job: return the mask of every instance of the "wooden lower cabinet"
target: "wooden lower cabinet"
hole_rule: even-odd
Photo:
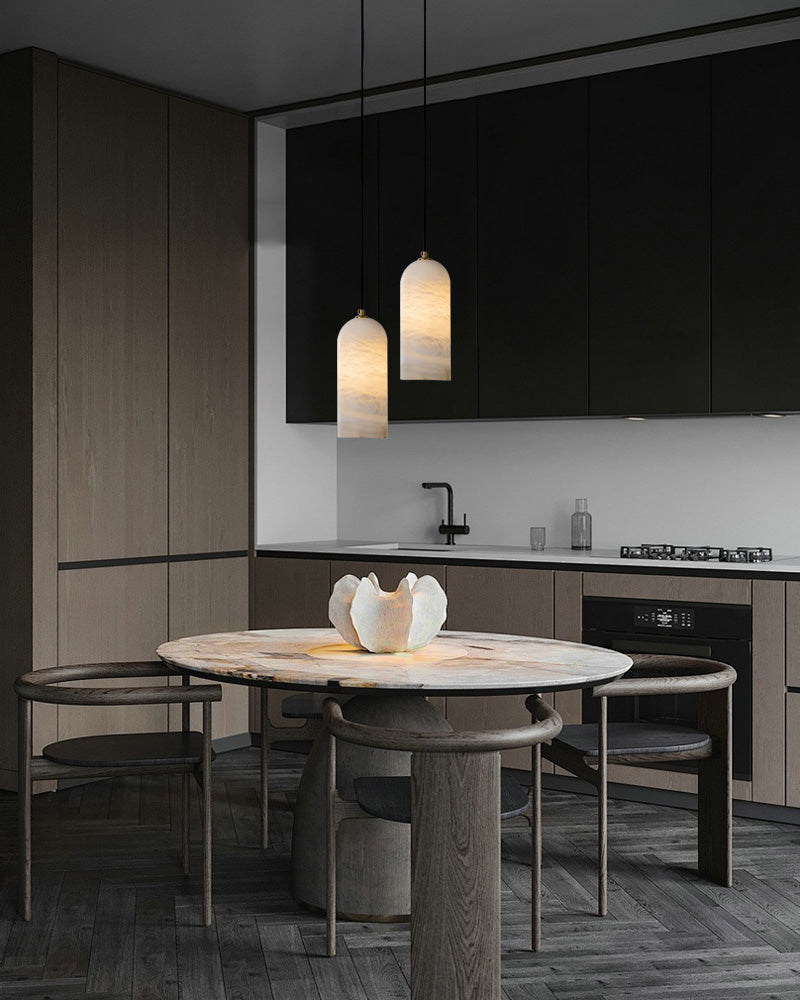
[[[289,558],[262,556],[255,559],[253,616],[252,627],[256,629],[287,628],[323,628],[329,626],[327,610],[331,584],[331,562],[324,559]],[[301,721],[284,719],[281,714],[281,705],[285,695],[278,691],[271,691],[269,699],[269,718],[274,726],[291,726],[302,725]],[[260,732],[260,701],[257,690],[250,690],[250,730],[254,733]]]
[[[791,763],[786,769],[786,782],[785,787],[786,805],[791,807],[800,808],[800,767],[796,766],[800,758],[800,691],[789,691],[786,697],[786,760]]]
[[[118,662],[155,659],[156,648],[167,636],[167,563],[157,563],[63,570],[59,572],[59,665],[112,661]],[[58,706],[58,740],[91,734],[163,730],[168,728],[167,707],[162,705],[103,708]],[[129,686],[132,682],[124,679],[119,686]],[[97,682],[85,682],[85,686],[91,686]]]
[[[182,561],[169,564],[169,638],[229,631],[247,630],[249,614],[249,561],[247,556],[232,558]],[[242,685],[222,684],[223,701],[212,709],[212,737],[216,739],[241,736],[249,733],[249,709],[248,688]],[[170,706],[170,724],[172,729],[179,729],[181,713],[179,706]],[[201,707],[196,705],[193,709],[192,723],[198,729],[201,725]]]
[[[448,612],[447,629],[553,637],[554,577],[553,571],[449,565],[447,571]],[[447,720],[458,730],[509,728],[530,724],[530,716],[525,707],[525,695],[484,697],[447,697]],[[503,752],[502,759],[505,766],[530,769],[530,751],[526,748]]]

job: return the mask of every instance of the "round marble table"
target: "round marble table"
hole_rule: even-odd
[[[163,643],[156,652],[165,662],[180,671],[220,681],[259,686],[357,696],[347,703],[346,714],[352,720],[404,730],[450,728],[425,700],[428,695],[524,695],[587,687],[617,678],[629,670],[631,658],[616,651],[551,639],[454,631],[442,632],[422,649],[410,653],[372,654],[347,645],[334,629],[283,629],[196,636]],[[455,914],[444,912],[441,879],[433,876],[417,885],[412,902],[412,995],[415,1000],[498,1000],[500,993],[499,950],[499,802],[485,800],[486,822],[475,824],[474,795],[464,796],[465,774],[443,753],[441,767],[424,771],[444,804],[449,828],[490,830],[489,840],[462,869],[458,890],[464,910],[455,921],[462,929],[447,949],[433,949],[423,975],[414,975],[414,926],[452,926]],[[408,851],[408,827],[366,817],[348,821],[354,825],[338,838],[353,855],[353,865],[339,855],[339,875],[351,868],[360,872],[355,909],[360,917],[385,911],[369,908],[370,892],[409,882],[408,853],[398,861],[398,852]],[[324,872],[314,870],[324,863],[323,789],[324,743],[318,739],[305,768],[298,796],[293,833],[293,872],[296,897],[313,905],[323,905]],[[338,758],[338,788],[342,789],[342,773],[408,773],[408,755],[353,747],[348,769],[344,752]],[[485,910],[496,910],[496,934],[475,934],[475,899],[482,899],[480,918],[485,922]],[[373,866],[376,857],[388,857],[399,879]],[[447,831],[432,832],[430,842],[440,845]],[[429,854],[419,846],[420,832],[415,832],[415,852]],[[368,770],[357,753],[371,753]],[[493,766],[499,775],[499,754],[495,753]],[[347,886],[341,887],[338,897],[347,898]]]

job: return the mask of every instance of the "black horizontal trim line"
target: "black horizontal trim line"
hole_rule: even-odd
[[[427,77],[428,87],[440,84],[563,62],[587,57],[632,49],[649,45],[718,33],[724,31],[789,20],[800,16],[800,7],[790,7],[785,9],[652,34],[496,64]],[[360,98],[360,91],[349,91],[337,94],[258,109],[248,112],[251,117],[259,118],[316,107],[322,107]],[[423,82],[421,78],[364,89],[365,98],[422,88]]]
[[[796,693],[800,694],[800,687],[789,685],[786,690],[790,693]]]
[[[218,559],[246,557],[248,553],[247,549],[238,550],[162,555],[61,562],[58,565],[58,570],[68,570],[137,565],[199,561]]]
[[[351,553],[284,551],[271,549],[255,551],[256,557],[321,560],[355,562],[394,562],[433,565],[505,568],[514,568],[522,570],[551,570],[619,574],[652,575],[681,577],[685,579],[726,579],[800,581],[800,573],[777,570],[755,572],[720,570],[709,572],[682,570],[671,568],[669,562],[654,560],[651,565],[639,565],[639,561],[631,561],[631,565],[608,564],[591,561],[581,562],[505,560],[501,559],[480,559],[465,557],[450,559],[447,553],[423,555],[414,551],[392,552],[355,551]]]

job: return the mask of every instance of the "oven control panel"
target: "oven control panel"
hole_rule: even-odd
[[[634,627],[649,630],[655,629],[676,632],[692,632],[695,628],[695,613],[694,608],[661,606],[634,606]]]

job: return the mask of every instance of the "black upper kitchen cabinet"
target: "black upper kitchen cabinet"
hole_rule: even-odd
[[[712,58],[713,115],[712,302],[712,408],[714,412],[765,412],[800,409],[800,197],[798,193],[800,162],[800,42],[791,42],[719,55]]]
[[[364,303],[360,295],[361,205],[360,127],[358,118],[288,130],[286,141],[286,422],[336,421],[336,346],[339,329],[363,306],[369,316],[377,317],[377,126],[373,117],[365,120],[366,258]]]
[[[587,403],[587,82],[578,80],[481,97],[478,106],[478,271],[479,415],[483,418],[586,415]]]
[[[378,317],[386,330],[389,344],[389,416],[392,420],[473,418],[477,416],[476,325],[476,100],[463,100],[428,107],[428,246],[423,246],[424,124],[422,107],[379,115],[379,254],[380,280]],[[425,250],[448,270],[451,281],[451,382],[399,380],[400,281],[403,270]]]
[[[590,304],[589,413],[595,415],[704,413],[709,411],[709,340],[710,62],[706,58],[636,69],[592,78],[589,85],[590,156]]]

